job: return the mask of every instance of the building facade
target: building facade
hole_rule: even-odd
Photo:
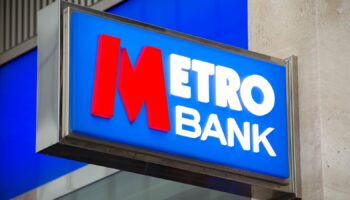
[[[350,89],[347,85],[350,71],[347,65],[350,46],[350,3],[345,0],[333,1],[322,0],[292,1],[199,1],[181,1],[131,0],[122,2],[118,0],[102,0],[98,1],[83,0],[71,2],[78,4],[177,31],[283,59],[293,55],[298,56],[300,146],[302,194],[302,199],[349,199],[350,173],[347,169],[350,161],[349,152],[350,137],[348,133],[350,117],[349,112]],[[36,102],[37,50],[36,25],[37,11],[51,4],[53,1],[38,0],[22,1],[0,0],[0,84],[0,103],[1,113],[0,132],[2,136],[0,182],[1,187],[0,194],[1,199],[15,198],[48,199],[56,198],[67,199],[126,199],[246,199],[248,198],[216,191],[131,173],[43,155],[36,155],[35,150],[35,125],[36,121],[35,108]]]

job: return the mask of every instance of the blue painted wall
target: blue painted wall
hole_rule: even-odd
[[[37,154],[35,153],[36,79],[37,51],[35,49],[0,67],[0,188],[0,199],[8,199],[28,191],[57,178],[83,166],[83,163]],[[192,1],[182,0],[130,0],[109,10],[108,12],[185,33],[247,49],[248,45],[247,12],[247,0],[234,1],[222,0],[196,0]]]
[[[33,50],[0,68],[0,148],[0,195],[1,199],[5,199],[10,198],[43,184],[78,168],[85,164],[35,153],[36,106],[36,74],[37,54],[37,50]]]

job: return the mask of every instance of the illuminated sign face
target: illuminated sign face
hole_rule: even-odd
[[[120,66],[118,83],[121,99],[131,124],[135,121],[143,105],[145,103],[149,128],[156,130],[167,132],[171,130],[169,115],[161,49],[148,46],[143,48],[133,69],[126,49],[120,50],[120,39],[105,35],[100,35],[99,42],[92,107],[92,114],[104,118],[109,119],[113,117],[117,82],[118,66]],[[239,75],[234,69],[198,60],[175,54],[171,54],[169,58],[170,78],[170,95],[190,100],[192,87],[188,85],[189,73],[195,73],[197,80],[195,84],[197,103],[210,103],[210,90],[215,90],[215,106],[226,108],[236,111],[242,111],[241,101],[251,114],[262,117],[272,111],[275,103],[275,96],[272,86],[264,77],[255,74],[246,77],[241,83]],[[258,154],[260,143],[264,146],[270,156],[276,157],[276,153],[271,146],[267,137],[275,128],[269,127],[260,135],[258,123],[251,126],[249,122],[244,122],[241,131],[234,118],[227,118],[227,133],[224,133],[217,114],[210,114],[204,127],[201,127],[201,116],[199,110],[181,105],[175,105],[175,134],[191,138],[199,138],[204,142],[210,137],[217,138],[222,145],[233,147],[235,135],[243,150],[251,150],[250,132],[252,132],[252,141],[253,151]],[[252,90],[254,86],[262,92],[263,99],[261,103],[257,103],[252,96]],[[215,79],[215,84],[209,84],[211,78]],[[192,130],[186,130],[183,126],[189,126]],[[214,85],[216,87],[210,89],[210,85]],[[237,92],[240,92],[240,99]],[[187,119],[184,115],[188,115]]]
[[[273,177],[286,180],[289,176],[286,70],[285,66],[241,55],[222,48],[216,48],[148,30],[78,12],[72,12],[70,30],[70,92],[69,96],[70,114],[70,130],[77,134],[102,141],[130,146],[167,155],[191,160],[216,166],[220,166]]]

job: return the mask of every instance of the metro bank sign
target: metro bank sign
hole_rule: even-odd
[[[210,183],[211,178],[249,183],[254,179],[258,184],[267,183],[267,187],[277,186],[284,191],[292,191],[293,183],[296,176],[294,142],[295,138],[292,134],[295,109],[291,107],[294,99],[291,89],[294,85],[290,80],[290,63],[283,60],[262,55],[137,22],[105,14],[100,17],[97,12],[67,4],[74,7],[62,13],[61,39],[61,50],[57,52],[62,61],[56,69],[54,64],[48,64],[51,56],[50,51],[42,51],[51,40],[39,40],[39,64],[38,85],[38,114],[37,147],[38,151],[98,164],[194,184],[212,188],[218,188]],[[47,96],[57,95],[57,112],[48,116],[46,111],[56,107],[49,105]],[[190,178],[194,174],[200,178],[197,182]],[[174,175],[180,171],[184,178]],[[43,30],[42,38],[48,34]],[[57,81],[59,85],[49,86]]]
[[[73,12],[71,17],[70,36],[70,121],[73,132],[111,142],[115,142],[210,163],[243,169],[281,178],[289,178],[288,159],[288,148],[286,70],[284,66],[255,59],[199,44],[115,22],[108,21],[83,13]]]
[[[252,143],[254,153],[260,153],[260,144],[272,158],[277,156],[267,137],[275,129],[271,127],[266,128],[261,134],[259,130],[259,124],[251,124],[248,120],[239,126],[234,118],[226,118],[226,131],[223,130],[217,113],[212,113],[208,116],[201,116],[201,110],[180,104],[170,109],[175,110],[175,127],[170,127],[169,108],[167,100],[167,91],[164,76],[164,67],[161,49],[149,46],[145,46],[141,51],[133,68],[126,48],[120,49],[120,38],[100,34],[99,38],[92,106],[92,115],[107,119],[113,118],[116,92],[117,87],[130,123],[135,121],[143,105],[145,104],[149,128],[167,133],[173,128],[176,135],[205,141],[209,138],[216,139],[218,143],[225,146],[234,147],[235,139],[243,150],[250,151]],[[214,100],[216,107],[227,108],[233,111],[242,112],[242,102],[250,115],[260,116],[266,115],[272,111],[275,103],[275,95],[272,86],[263,76],[255,74],[247,76],[243,81],[234,69],[195,59],[171,53],[168,57],[170,76],[170,95],[176,97],[184,99],[195,99],[191,102],[207,104]],[[261,92],[262,102],[257,102],[253,96],[253,87]],[[195,83],[188,83],[191,72],[197,79]],[[214,90],[214,97],[210,99],[210,90]],[[196,91],[192,97],[192,90]],[[192,89],[190,85],[197,87]],[[189,129],[185,129],[186,125]]]

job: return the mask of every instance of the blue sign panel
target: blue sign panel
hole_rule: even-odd
[[[286,71],[285,66],[237,54],[231,51],[213,47],[136,26],[114,21],[77,11],[73,11],[70,20],[70,128],[72,132],[98,140],[121,144],[205,163],[243,170],[254,173],[285,179],[289,177],[288,156],[288,141]]]

